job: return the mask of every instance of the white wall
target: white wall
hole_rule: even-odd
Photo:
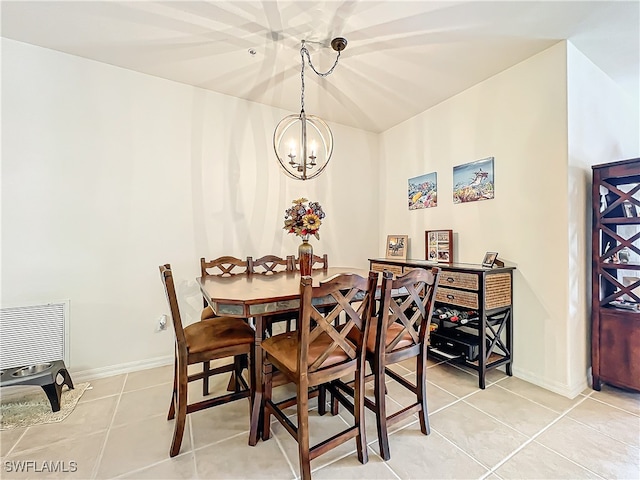
[[[616,84],[569,42],[567,49],[568,117],[568,145],[569,149],[568,204],[569,275],[568,284],[570,295],[568,318],[569,362],[570,383],[577,384],[583,378],[590,363],[590,346],[591,234],[592,217],[591,206],[592,165],[640,157],[640,107],[636,99],[628,97]]]
[[[568,308],[567,173],[566,51],[563,42],[485,81],[382,134],[380,178],[382,233],[405,234],[410,236],[410,257],[424,259],[424,230],[452,228],[455,233],[456,262],[479,263],[487,251],[498,251],[500,258],[517,268],[514,274],[514,373],[518,376],[565,395],[573,395],[574,386],[570,382],[567,356],[568,342],[567,314]],[[452,198],[452,167],[490,156],[495,157],[495,199],[454,206]],[[438,175],[438,207],[409,211],[407,204],[407,178],[435,171]]]
[[[168,262],[174,266],[180,302],[187,324],[198,319],[202,301],[195,283],[201,255],[210,258],[226,254],[240,257],[295,253],[301,240],[282,231],[284,211],[293,199],[302,196],[321,202],[327,213],[318,241],[312,240],[316,253],[328,253],[332,265],[368,267],[367,258],[376,254],[380,245],[375,231],[378,176],[377,135],[332,123],[335,140],[334,156],[322,177],[306,183],[287,178],[280,170],[271,145],[274,125],[289,112],[2,38],[2,307],[71,300],[71,371],[93,371],[173,356],[172,334],[154,332],[156,319],[168,310],[159,278],[158,265]]]

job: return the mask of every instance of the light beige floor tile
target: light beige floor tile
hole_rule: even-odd
[[[579,423],[567,417],[564,417],[539,436],[536,441],[594,472],[606,478],[615,478],[626,479],[637,478],[640,470],[640,450],[604,435],[593,429]]]
[[[17,429],[5,430],[0,432],[0,457],[5,457],[21,437],[25,433],[28,428],[15,428]]]
[[[250,414],[249,399],[245,398],[230,403],[217,406],[189,414],[189,416],[193,432],[194,447],[198,448],[244,433],[243,437],[246,444],[248,441],[248,434],[250,426]]]
[[[124,387],[125,392],[168,383],[172,384],[173,380],[173,365],[165,366],[128,373],[127,376]]]
[[[603,403],[587,398],[586,400],[567,413],[567,416],[620,441],[636,447],[640,447],[640,417]]]
[[[526,436],[492,418],[484,413],[463,402],[459,402],[432,415],[430,419],[432,429],[441,434],[484,465],[491,468],[526,441]]]
[[[439,387],[449,393],[458,397],[461,397],[476,391],[478,388],[478,381],[477,376],[447,364],[441,364],[428,369],[427,376],[427,381]]]
[[[161,462],[146,468],[118,477],[124,479],[147,479],[151,480],[166,479],[191,479],[196,478],[195,463],[195,455],[192,451]]]
[[[108,396],[117,395],[121,393],[126,378],[126,374],[123,374],[90,381],[90,386],[84,393],[78,402],[85,402]]]
[[[264,442],[259,441],[255,447],[248,446],[246,436],[241,435],[195,451],[197,474],[201,479],[293,479],[294,475],[275,439]]]
[[[496,386],[507,389],[557,412],[563,412],[575,405],[581,398],[570,399],[547,390],[515,377],[509,377],[499,382]]]
[[[621,389],[606,384],[602,384],[601,391],[597,391],[589,389],[582,393],[588,394],[591,393],[591,398],[617,407],[640,416],[640,393]]]
[[[150,417],[158,415],[167,415],[170,404],[171,392],[171,384],[165,384],[157,386],[122,393],[114,418],[113,426],[117,426],[138,421]]]
[[[427,388],[427,392],[428,408],[430,414],[453,403],[458,400],[455,396],[445,391],[439,387],[433,384],[428,383]]]
[[[601,478],[597,475],[585,469],[556,453],[533,441],[525,447],[495,471],[502,479],[568,479],[566,480]]]
[[[504,367],[499,367],[487,371],[485,374],[485,382],[487,386],[500,381],[501,381],[509,376],[504,372]],[[450,361],[449,364],[457,368],[461,369],[474,376],[478,379],[478,374],[477,370],[461,362]]]
[[[118,397],[112,396],[85,403],[79,403],[68,417],[61,422],[34,426],[29,428],[23,437],[19,440],[14,449],[14,453],[51,444],[72,438],[107,430],[113,417],[115,407]]]
[[[174,421],[167,421],[164,416],[157,416],[124,426],[114,427],[110,430],[98,471],[98,478],[109,478],[133,471],[169,459],[169,451],[173,435]],[[184,433],[180,453],[188,453],[191,449],[189,423],[187,422]]]
[[[391,457],[387,464],[401,479],[443,479],[448,478],[455,479],[480,478],[488,470],[450,443],[437,433],[432,430],[431,434],[427,436],[423,435],[418,428],[409,428],[400,430],[389,436]]]
[[[464,401],[489,414],[524,434],[530,436],[534,435],[559,416],[558,412],[539,405],[509,391],[495,386],[489,386],[484,390],[480,390],[465,398]]]
[[[398,479],[384,461],[369,448],[369,458],[366,464],[360,463],[356,455],[350,455],[331,464],[311,472],[313,479],[318,480],[324,479],[329,480],[355,480],[360,479],[364,480],[373,479],[385,479],[394,480]]]
[[[91,477],[96,461],[103,445],[106,432],[101,432],[96,434],[64,440],[58,443],[8,456],[3,462],[2,478],[87,478]],[[34,462],[27,471],[15,472],[18,466],[17,462]]]

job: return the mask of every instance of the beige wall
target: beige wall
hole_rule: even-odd
[[[567,357],[567,174],[566,52],[563,44],[559,44],[481,83],[396,127],[382,134],[381,151],[382,232],[406,233],[412,238],[410,256],[424,259],[424,231],[430,229],[451,229],[455,232],[456,262],[479,263],[487,251],[498,251],[500,258],[517,268],[514,277],[514,374],[564,394],[568,386]],[[487,201],[453,205],[452,197],[452,167],[490,156],[495,157],[495,198]],[[409,212],[406,198],[407,178],[435,171],[438,176],[438,207]]]
[[[2,306],[9,307],[70,299],[71,325],[71,367],[73,371],[131,368],[154,361],[164,362],[173,355],[171,332],[154,333],[157,317],[168,311],[157,266],[170,261],[175,270],[181,306],[188,322],[198,319],[202,301],[195,283],[201,256],[294,254],[301,240],[282,231],[285,208],[300,195],[321,202],[327,213],[318,241],[311,239],[317,253],[328,253],[332,265],[367,267],[367,258],[378,251],[375,207],[379,197],[374,187],[378,182],[377,135],[334,124],[335,154],[325,173],[314,182],[299,182],[281,174],[271,143],[275,125],[287,112],[57,52],[2,39]]]
[[[640,153],[640,107],[636,99],[630,98],[608,77],[569,42],[568,47],[568,145],[569,149],[568,208],[569,275],[568,282],[570,301],[568,307],[568,354],[570,384],[578,384],[590,365],[590,348],[591,232],[592,217],[591,204],[592,165],[638,157]],[[640,259],[635,257],[630,263],[639,263]]]

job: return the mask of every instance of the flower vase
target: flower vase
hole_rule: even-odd
[[[300,269],[300,274],[303,276],[310,276],[311,274],[313,258],[313,250],[312,245],[308,242],[309,236],[305,235],[306,236],[302,236],[303,242],[298,249],[298,253]]]

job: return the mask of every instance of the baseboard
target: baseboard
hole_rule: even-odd
[[[71,372],[73,381],[79,383],[117,375],[136,371],[149,369],[173,364],[174,360],[174,356],[162,356],[144,360],[120,364],[104,367],[76,372]]]
[[[529,371],[513,368],[513,375],[516,377],[550,391],[571,399],[576,397],[585,390],[588,386],[587,378],[586,377],[576,384],[574,385],[568,385],[555,382],[551,382],[536,375]]]

